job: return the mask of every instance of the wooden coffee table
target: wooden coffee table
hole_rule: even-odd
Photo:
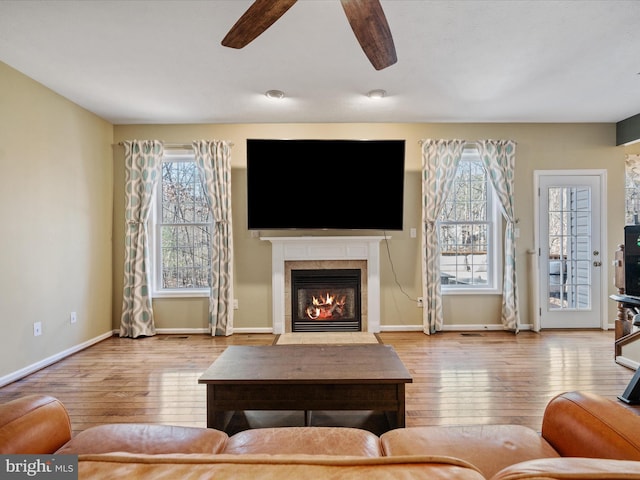
[[[305,424],[309,424],[309,412],[316,410],[364,410],[385,411],[391,428],[405,427],[405,383],[412,383],[412,377],[391,346],[376,344],[348,345],[229,346],[204,373],[198,383],[207,385],[207,427],[224,430],[234,411],[249,410],[305,410]]]

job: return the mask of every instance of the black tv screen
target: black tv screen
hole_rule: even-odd
[[[405,140],[291,140],[247,139],[247,184],[248,228],[253,230],[268,229],[334,229],[403,230],[403,213]]]

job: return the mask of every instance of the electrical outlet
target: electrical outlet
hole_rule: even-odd
[[[233,302],[233,309],[236,310],[239,308],[238,299],[234,299]]]
[[[42,323],[40,322],[35,322],[33,325],[33,330],[34,336],[40,336],[42,333]]]
[[[77,321],[77,313],[75,312],[71,312],[70,315],[70,322],[71,324],[75,324]]]
[[[417,307],[419,308],[423,308],[423,297],[419,297],[418,299],[417,297]]]

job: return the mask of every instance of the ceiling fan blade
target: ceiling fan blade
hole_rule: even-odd
[[[298,0],[255,0],[253,4],[247,10],[234,25],[221,42],[223,46],[239,49],[243,48],[265,31],[287,11]]]
[[[376,70],[381,70],[397,62],[395,47],[389,26],[379,0],[341,0],[341,3],[353,31],[364,52]]]

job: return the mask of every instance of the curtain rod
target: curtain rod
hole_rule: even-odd
[[[163,141],[163,148],[166,149],[183,149],[192,150],[193,148],[192,144],[183,143],[164,143]]]
[[[477,146],[478,146],[476,141],[467,141],[464,145],[463,149],[470,149],[477,148]],[[419,139],[418,144],[422,146],[424,144],[424,140],[420,140]]]
[[[163,141],[163,147],[167,149],[192,149],[193,147],[191,143],[164,143]],[[228,143],[230,147],[234,147],[234,143],[230,142],[226,142]]]
[[[193,148],[192,144],[190,143],[168,143],[162,142],[165,149],[183,149],[192,150]],[[228,143],[230,147],[234,147],[234,143],[230,142],[226,142]],[[118,142],[118,146],[123,146],[123,142]]]

